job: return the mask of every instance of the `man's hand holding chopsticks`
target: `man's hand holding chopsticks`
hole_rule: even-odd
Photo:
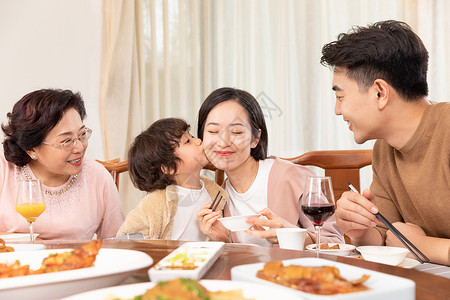
[[[361,194],[352,191],[344,192],[341,197],[337,202],[335,214],[338,227],[348,236],[352,239],[352,243],[356,245],[363,244],[382,245],[381,236],[374,228],[379,221],[375,215],[378,211],[378,208],[371,202],[373,196],[370,190],[367,189]]]

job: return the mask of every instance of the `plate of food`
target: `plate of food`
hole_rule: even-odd
[[[248,282],[223,280],[202,280],[198,281],[190,279],[182,279],[178,278],[170,281],[161,283],[150,282],[126,285],[119,286],[95,290],[71,296],[62,300],[75,300],[79,299],[88,300],[99,300],[97,299],[108,300],[132,299],[147,292],[149,296],[157,292],[162,293],[167,297],[162,299],[173,299],[178,296],[181,299],[187,299],[187,293],[193,292],[192,298],[188,299],[206,299],[207,296],[211,300],[225,299],[230,300],[262,300],[285,299],[305,299],[289,291],[280,290],[276,288]],[[203,298],[198,296],[199,294],[204,296]]]
[[[329,260],[317,258],[302,258],[275,262],[259,263],[236,266],[231,269],[231,276],[232,280],[237,280],[263,284],[267,286],[276,286],[281,290],[288,289],[307,299],[381,299],[385,298],[394,299],[415,299],[415,283],[411,280],[349,265]],[[286,274],[280,277],[279,274]]]
[[[3,299],[58,299],[75,293],[118,284],[138,269],[149,267],[153,262],[152,258],[143,252],[130,250],[101,248],[101,241],[96,240],[77,249],[61,249],[15,252],[4,253],[0,255],[1,276],[7,278],[0,278],[0,293]]]
[[[320,244],[320,253],[334,255],[343,256],[347,256],[352,254],[356,247],[354,245],[348,244],[326,243],[322,243],[324,244]],[[306,246],[306,249],[310,251],[316,251],[316,244],[310,244]]]
[[[194,279],[200,279],[221,255],[223,251],[224,242],[211,242],[188,242],[179,247],[162,259],[148,271],[149,277],[152,281],[170,280],[179,277]]]

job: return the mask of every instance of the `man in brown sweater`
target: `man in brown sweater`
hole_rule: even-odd
[[[430,103],[426,98],[428,91],[427,81],[428,53],[421,40],[406,23],[395,21],[384,21],[365,27],[356,27],[349,33],[339,35],[338,40],[325,45],[322,50],[321,64],[334,67],[334,75],[332,87],[336,95],[335,114],[343,116],[354,136],[355,141],[360,144],[371,139],[377,139],[373,152],[373,181],[369,190],[365,190],[362,195],[352,192],[345,192],[340,199],[336,212],[337,224],[352,241],[356,245],[373,245],[404,246],[375,216],[378,211],[384,216],[433,262],[450,265],[450,102]]]

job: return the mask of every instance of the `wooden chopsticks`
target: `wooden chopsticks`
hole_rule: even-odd
[[[425,262],[429,262],[430,260],[416,247],[399,231],[380,213],[378,212],[376,215],[385,226],[399,239],[402,243],[420,262],[422,264]],[[353,191],[354,192],[359,193],[354,187],[351,183],[348,183],[349,189]],[[412,250],[414,249],[418,254],[417,254]],[[422,258],[421,259],[418,255],[422,256]]]

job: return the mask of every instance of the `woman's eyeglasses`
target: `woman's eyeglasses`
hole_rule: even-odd
[[[49,145],[61,148],[65,150],[70,151],[76,146],[78,140],[79,141],[83,144],[87,142],[90,137],[92,133],[92,130],[86,127],[84,132],[81,134],[76,138],[68,139],[61,143],[53,143],[43,142],[43,144]]]

